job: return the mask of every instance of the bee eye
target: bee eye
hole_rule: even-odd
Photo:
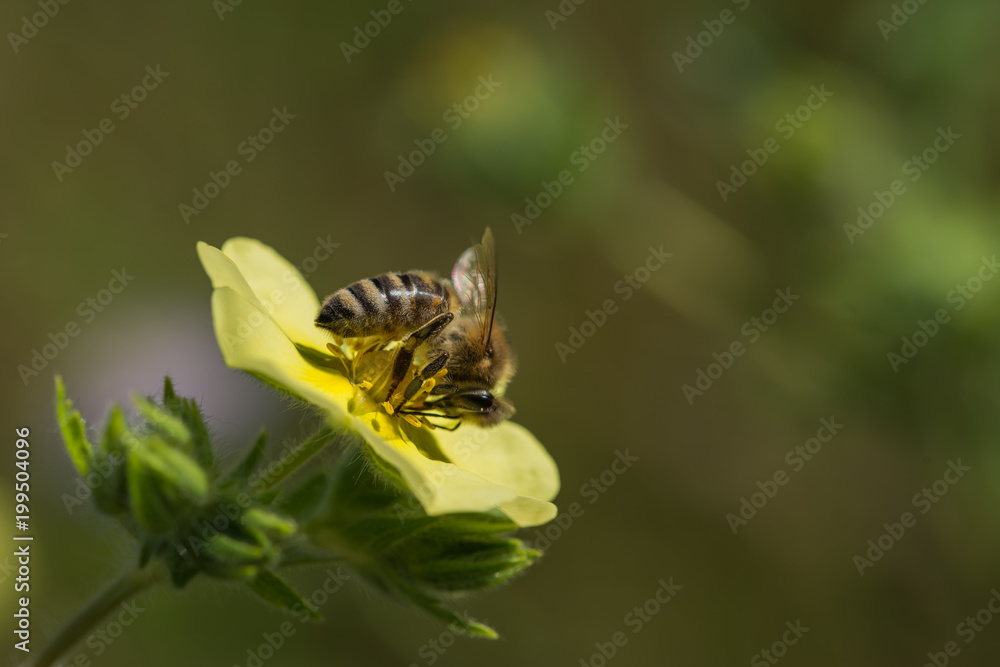
[[[491,346],[487,348],[486,353],[488,357],[493,357],[494,352],[492,346]]]

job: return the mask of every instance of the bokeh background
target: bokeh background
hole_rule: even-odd
[[[307,431],[302,413],[222,363],[211,329],[208,280],[196,260],[195,242],[257,236],[300,266],[321,296],[362,277],[390,270],[446,270],[491,225],[501,253],[500,307],[521,362],[509,394],[523,423],[545,443],[562,468],[561,510],[579,502],[583,513],[546,535],[529,529],[525,539],[552,542],[544,559],[511,586],[458,604],[503,633],[499,642],[454,638],[432,621],[351,585],[322,608],[328,622],[298,629],[269,665],[602,665],[597,646],[623,630],[628,638],[608,665],[770,664],[759,653],[781,639],[787,621],[810,628],[779,660],[787,665],[921,665],[952,640],[962,649],[952,664],[993,665],[1000,654],[1000,622],[960,636],[958,624],[985,607],[1000,579],[998,412],[1000,280],[967,283],[998,250],[1000,6],[986,0],[916,3],[877,2],[508,2],[497,5],[411,2],[348,60],[343,49],[388,3],[69,2],[33,33],[22,21],[42,10],[35,1],[11,0],[0,7],[6,43],[0,50],[2,134],[0,248],[4,321],[2,421],[10,455],[15,425],[32,428],[33,640],[39,644],[136,556],[123,532],[88,508],[68,513],[60,499],[77,481],[53,426],[53,375],[60,372],[91,425],[132,392],[155,393],[168,373],[182,393],[200,397],[228,456],[237,456],[263,424],[281,441]],[[79,647],[94,665],[236,665],[286,618],[236,588],[199,580],[182,593],[156,592],[134,625],[101,654]],[[735,535],[726,517],[780,469],[790,479]],[[861,577],[854,561],[907,510],[917,522]],[[404,181],[389,188],[385,174],[440,127],[447,138]],[[941,308],[951,317],[909,362],[893,368],[888,358]],[[81,331],[38,375],[23,379],[18,369],[72,321]],[[682,391],[736,340],[747,350],[693,402]],[[671,578],[684,588],[636,633],[625,617]],[[53,166],[106,117],[115,127],[73,170],[58,177]],[[784,458],[815,435],[823,417],[845,425],[800,471]],[[911,500],[959,460],[971,469],[922,515]],[[800,298],[752,343],[742,328],[771,305],[779,288]],[[673,255],[628,299],[614,287],[660,247]],[[180,211],[232,159],[242,170],[195,216]],[[571,355],[557,349],[608,298],[618,309]],[[252,161],[239,145],[267,125],[275,108],[295,116]],[[566,169],[573,179],[529,225],[512,219]],[[142,81],[148,66],[168,73],[124,119],[113,102]],[[135,279],[97,314],[80,307],[124,268]],[[905,189],[861,235],[846,229],[898,180]],[[609,470],[618,450],[639,458],[601,494],[582,486]],[[949,129],[959,136],[915,182],[911,163]],[[576,152],[599,136],[608,119],[628,125],[591,161]],[[740,167],[770,139],[778,147],[759,168]],[[718,183],[733,178],[733,169],[755,172],[723,199]],[[10,619],[12,573],[2,570],[2,606]],[[499,83],[483,100],[472,100],[481,77]],[[952,290],[982,287],[959,311]],[[323,582],[318,569],[295,579],[307,591]],[[808,110],[811,86],[833,94]],[[5,631],[4,661],[22,661]],[[6,536],[12,492],[0,499]],[[5,489],[13,474],[13,456],[2,465]],[[782,120],[800,113],[791,137]],[[468,111],[455,128],[454,104]]]

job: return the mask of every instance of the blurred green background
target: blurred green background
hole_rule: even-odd
[[[500,308],[521,362],[509,392],[522,422],[546,444],[562,469],[561,511],[579,502],[577,515],[525,538],[550,547],[541,562],[509,587],[457,604],[501,631],[500,642],[457,639],[433,622],[351,585],[322,607],[327,623],[298,629],[267,665],[603,665],[599,647],[623,631],[614,666],[762,664],[790,621],[810,628],[779,660],[788,665],[923,665],[953,640],[961,650],[953,665],[993,665],[1000,654],[1000,622],[963,635],[959,624],[985,607],[1000,579],[998,412],[1000,281],[969,281],[998,250],[1000,5],[984,0],[896,4],[886,2],[561,2],[520,2],[486,5],[402,1],[400,14],[386,15],[387,3],[103,3],[69,2],[35,31],[25,26],[41,5],[18,0],[0,6],[3,141],[0,256],[4,288],[3,424],[32,431],[33,621],[38,645],[135,556],[124,533],[89,508],[68,513],[60,500],[77,482],[55,428],[51,401],[57,371],[92,425],[133,391],[155,393],[168,373],[181,393],[200,397],[229,456],[237,456],[263,423],[279,441],[307,431],[300,412],[222,363],[211,328],[209,283],[195,256],[195,242],[257,236],[300,266],[321,297],[354,280],[389,270],[448,270],[458,254],[491,225],[501,254]],[[199,579],[185,592],[157,591],[133,625],[100,656],[84,645],[79,650],[98,665],[247,665],[247,652],[287,619],[240,590]],[[907,510],[917,521],[860,577],[855,561]],[[637,632],[625,616],[671,578],[684,588]],[[971,469],[923,514],[912,499],[959,460]],[[81,331],[35,377],[17,371],[72,321]],[[785,454],[814,437],[824,417],[845,425],[801,470]],[[197,216],[180,211],[231,159],[240,169]],[[941,308],[949,318],[910,360],[893,368],[889,360]],[[385,179],[439,127],[446,138],[402,183]],[[660,247],[672,255],[628,300],[620,282]],[[106,117],[114,127],[69,173],[54,167]],[[609,298],[616,309],[572,355],[558,349]],[[759,491],[758,482],[776,492],[735,535],[726,517]],[[295,116],[261,151],[242,144],[269,124],[275,109]],[[780,288],[800,298],[765,331],[755,325]],[[123,267],[135,279],[98,312],[88,305]],[[345,57],[373,12],[392,21]],[[728,369],[709,366],[738,340],[745,350]],[[701,370],[717,377],[702,396],[684,397]],[[639,459],[620,477],[608,472],[618,451]],[[11,571],[0,570],[5,616],[12,606]],[[858,235],[858,206],[875,212],[893,202]],[[325,579],[319,568],[295,579],[308,592]],[[605,145],[594,139],[614,120],[626,126]],[[949,129],[960,137],[935,156],[934,141]],[[565,172],[566,184],[553,200],[538,197]],[[524,225],[528,198],[547,207]],[[6,536],[12,493],[0,496]],[[147,78],[132,109],[121,99]],[[4,659],[21,664],[8,633]],[[952,290],[982,288],[961,301]],[[765,484],[781,469],[788,484]],[[616,481],[600,493],[590,479]]]

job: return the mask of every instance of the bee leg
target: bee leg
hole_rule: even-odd
[[[449,352],[443,352],[424,367],[418,375],[414,377],[404,391],[404,403],[408,402],[424,385],[425,381],[431,378],[439,372],[445,365],[449,357]]]
[[[456,422],[453,426],[449,427],[438,425],[431,424],[425,416],[424,421],[431,425],[434,428],[439,428],[451,432],[455,431],[461,426],[461,422]]]
[[[440,315],[434,318],[409,335],[402,343],[397,352],[388,384],[389,388],[385,395],[388,402],[411,366],[416,348],[425,341],[438,333],[454,319],[454,315],[449,312]]]
[[[400,410],[400,414],[413,415],[419,415],[423,422],[433,428],[439,428],[448,431],[456,431],[461,425],[461,416],[457,416],[433,413],[422,410]],[[456,420],[456,422],[452,427],[447,427],[428,421],[430,417],[441,419]]]

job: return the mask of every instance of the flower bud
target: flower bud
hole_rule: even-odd
[[[129,500],[134,517],[143,528],[155,535],[165,535],[173,531],[179,520],[208,498],[209,486],[206,474],[193,459],[154,436],[143,442],[128,453],[127,464]]]
[[[499,511],[428,516],[416,498],[402,487],[389,486],[366,466],[364,457],[348,451],[332,475],[325,505],[305,529],[316,542],[345,557],[374,586],[385,593],[404,598],[432,615],[473,635],[494,638],[497,633],[448,609],[444,603],[457,595],[483,590],[508,580],[531,565],[542,554],[509,535],[519,527]]]
[[[140,542],[140,568],[158,559],[165,565],[174,585],[180,589],[199,573],[218,578],[241,580],[264,600],[283,609],[319,618],[317,610],[271,569],[303,556],[292,548],[299,524],[270,506],[280,492],[253,493],[249,480],[266,447],[263,434],[241,464],[223,476],[216,465],[203,415],[194,400],[177,396],[168,378],[161,403],[141,397],[133,398],[142,421],[130,427],[120,406],[112,407],[97,448],[87,440],[85,423],[66,396],[61,380],[57,378],[57,416],[67,449],[81,475],[87,476],[97,508],[119,520]]]

